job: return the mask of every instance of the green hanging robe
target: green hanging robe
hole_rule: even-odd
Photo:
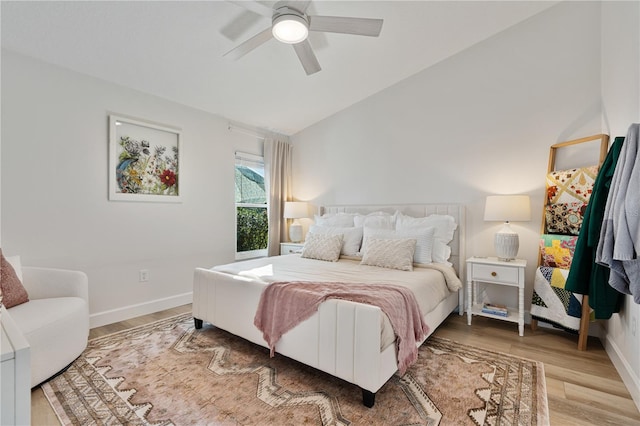
[[[589,305],[595,312],[595,319],[609,319],[613,313],[618,312],[624,296],[608,284],[610,269],[595,262],[596,249],[598,245],[609,190],[622,145],[625,137],[616,137],[595,180],[592,194],[586,208],[575,249],[570,271],[565,284],[565,289],[575,293],[589,295]]]

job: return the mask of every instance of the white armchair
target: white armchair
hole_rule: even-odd
[[[38,385],[58,373],[78,357],[87,346],[89,330],[88,279],[85,273],[79,271],[34,267],[22,267],[23,284],[29,295],[29,301],[6,310],[23,334],[30,346],[31,368],[31,387]]]

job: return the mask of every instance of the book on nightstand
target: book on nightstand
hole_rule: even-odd
[[[485,303],[482,308],[482,312],[485,313],[501,316],[505,316],[504,317],[508,316],[508,311],[506,307],[507,306],[488,303]]]

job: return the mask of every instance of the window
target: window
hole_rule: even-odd
[[[268,208],[265,184],[264,161],[263,157],[250,154],[237,152],[235,162],[235,193],[236,215],[236,259],[243,259],[262,256],[267,256],[268,236]]]

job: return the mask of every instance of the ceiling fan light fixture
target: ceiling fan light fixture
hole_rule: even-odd
[[[278,41],[289,44],[294,44],[302,42],[307,38],[309,30],[308,29],[308,22],[301,16],[293,14],[284,14],[277,16],[273,19],[272,34]]]

